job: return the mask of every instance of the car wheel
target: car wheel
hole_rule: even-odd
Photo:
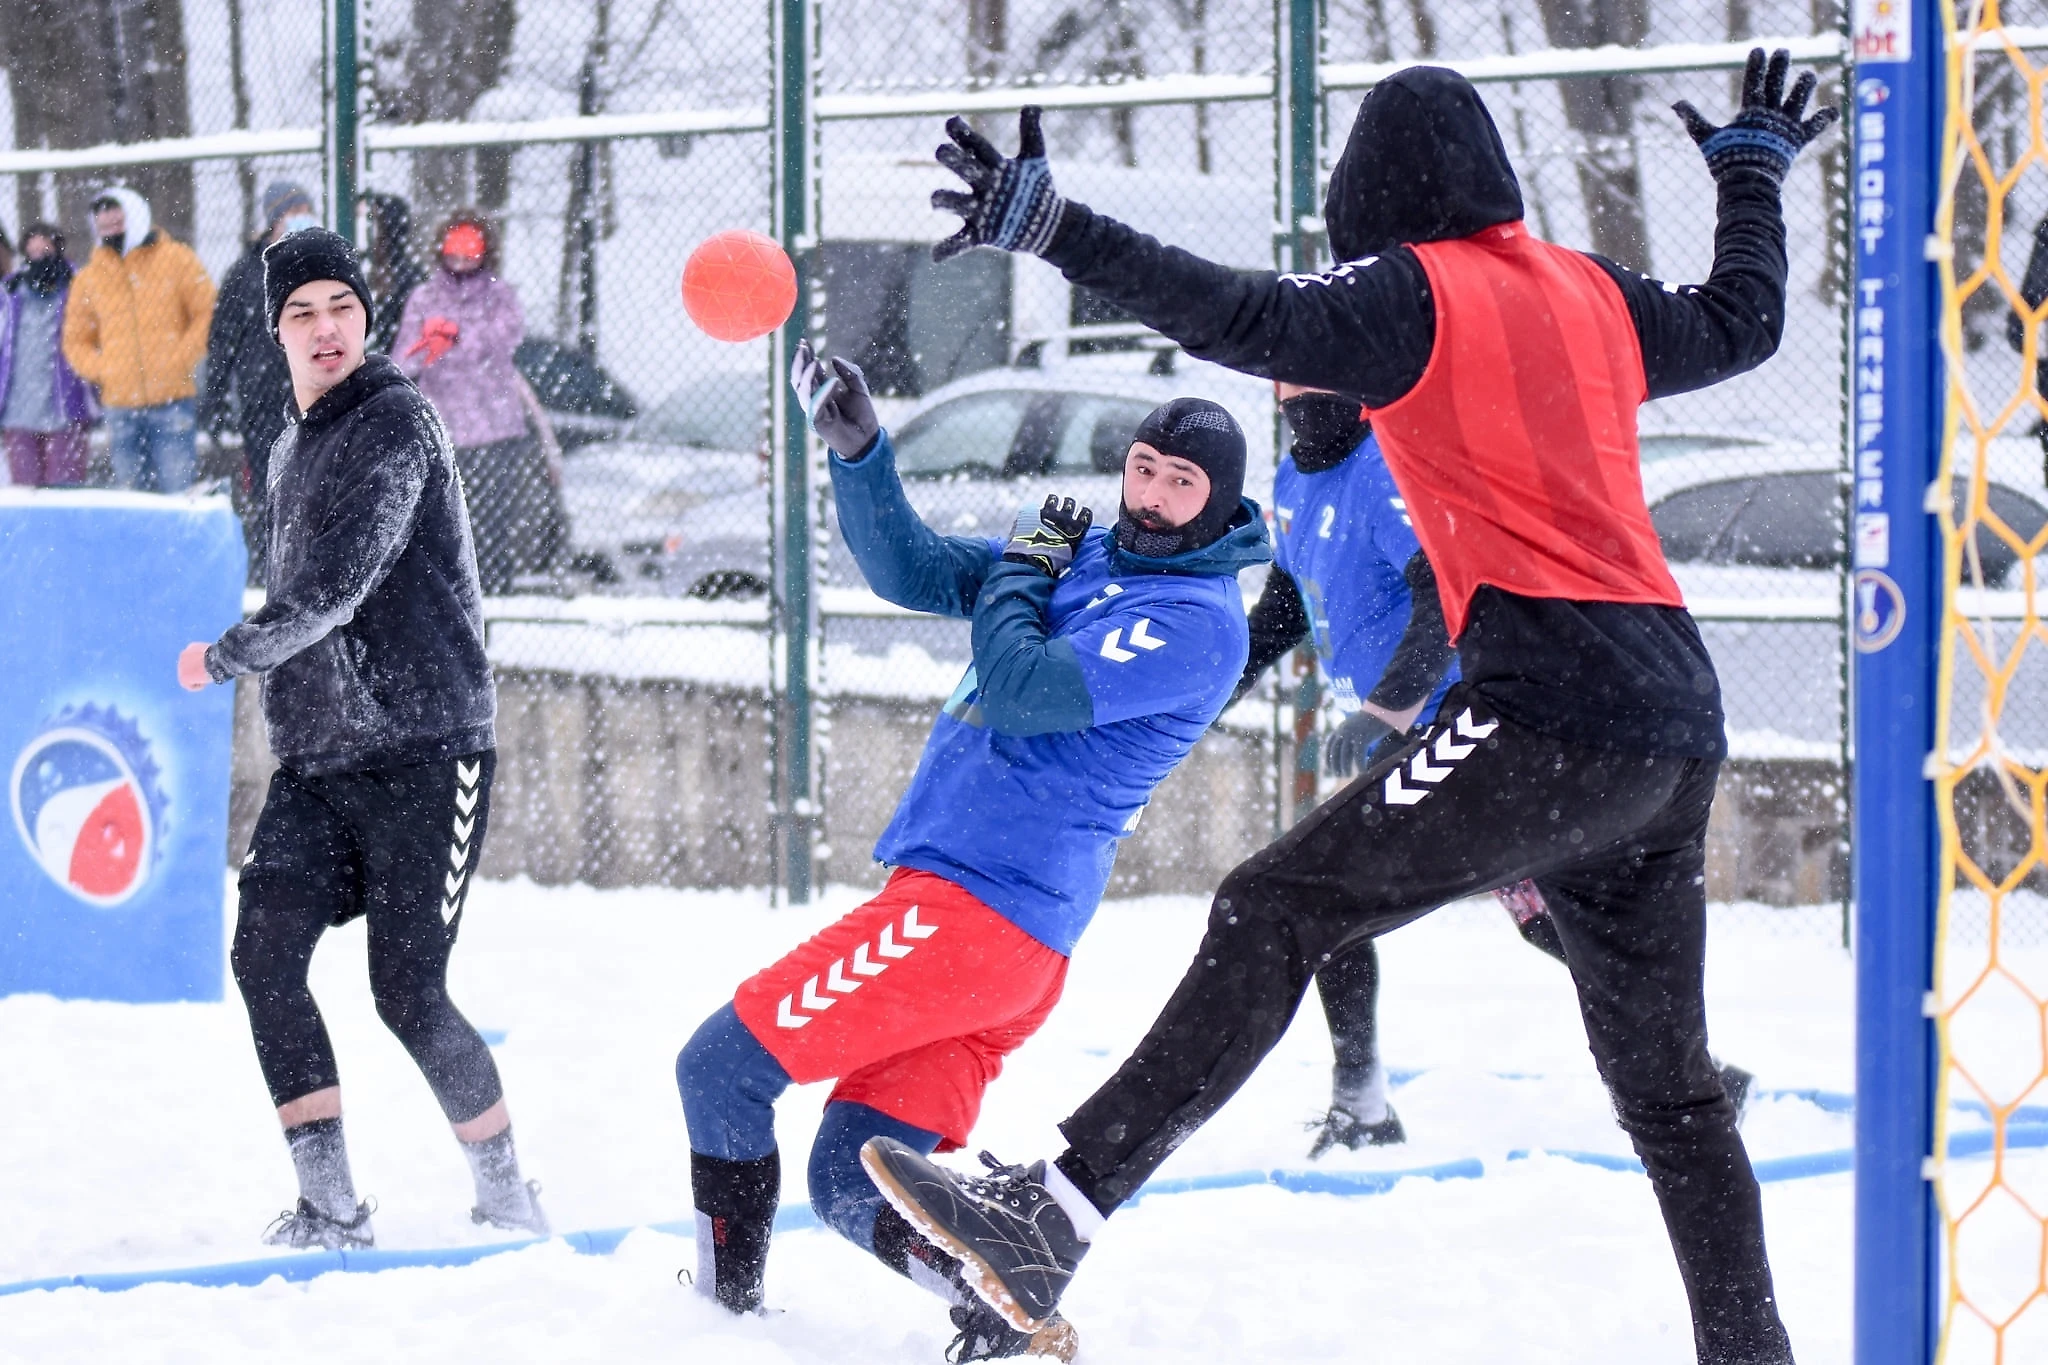
[[[767,581],[749,571],[728,569],[712,571],[699,577],[686,592],[688,596],[701,600],[747,600],[767,595],[770,587]]]

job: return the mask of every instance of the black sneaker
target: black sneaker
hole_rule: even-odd
[[[472,1222],[477,1225],[488,1224],[501,1230],[526,1232],[541,1238],[551,1236],[549,1223],[537,1200],[542,1188],[538,1180],[529,1179],[518,1189],[523,1198],[509,1197],[501,1204],[488,1209],[482,1206],[473,1206],[471,1210]]]
[[[1736,1121],[1739,1126],[1745,1116],[1749,1094],[1754,1082],[1753,1074],[1735,1065],[1717,1062],[1717,1071],[1724,1090],[1734,1108]]]
[[[303,1197],[297,1201],[296,1209],[282,1212],[265,1231],[262,1240],[269,1245],[300,1249],[320,1248],[329,1250],[370,1249],[374,1247],[374,1234],[369,1220],[375,1206],[369,1201],[358,1203],[353,1221],[342,1221],[320,1213]]]
[[[1403,1144],[1406,1140],[1405,1130],[1393,1108],[1389,1105],[1384,1119],[1374,1123],[1365,1123],[1342,1106],[1332,1105],[1327,1114],[1320,1119],[1311,1121],[1306,1127],[1317,1134],[1308,1156],[1310,1160],[1316,1160],[1337,1145],[1353,1150],[1365,1146],[1381,1146]]]
[[[1072,1362],[1078,1350],[1078,1334],[1057,1312],[1031,1334],[1015,1330],[990,1307],[978,1301],[967,1305],[956,1305],[949,1310],[952,1321],[959,1330],[943,1356],[952,1365],[963,1365],[968,1362],[1022,1357]]]
[[[880,1191],[911,1225],[960,1261],[963,1281],[1016,1331],[1033,1334],[1048,1321],[1087,1247],[1044,1184],[1045,1162],[1007,1167],[985,1152],[980,1155],[992,1174],[982,1177],[964,1177],[933,1163],[910,1148],[883,1136],[867,1140],[861,1151],[862,1164]]]

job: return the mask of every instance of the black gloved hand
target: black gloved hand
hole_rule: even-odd
[[[1057,580],[1071,564],[1077,549],[1092,524],[1092,510],[1085,506],[1077,508],[1074,498],[1061,499],[1056,495],[1048,495],[1042,507],[1021,509],[1015,522],[1010,540],[1002,557],[1005,562],[1029,564]]]
[[[1349,778],[1361,767],[1366,766],[1366,758],[1375,745],[1394,732],[1392,727],[1379,717],[1361,709],[1350,716],[1327,737],[1324,747],[1325,771],[1333,777]]]
[[[958,232],[933,247],[933,261],[942,261],[976,246],[987,245],[1006,250],[1038,254],[1050,244],[1065,203],[1054,191],[1040,126],[1041,109],[1028,105],[1020,112],[1018,156],[1008,159],[957,115],[947,120],[946,131],[954,144],[937,148],[937,159],[969,185],[969,192],[938,190],[931,195],[932,207],[958,214],[966,220]]]
[[[1692,104],[1681,100],[1672,106],[1717,178],[1725,170],[1742,165],[1762,170],[1781,183],[1798,153],[1838,119],[1839,109],[1824,106],[1806,118],[1804,110],[1818,80],[1811,71],[1801,73],[1787,96],[1784,88],[1791,58],[1788,49],[1776,49],[1766,62],[1764,50],[1758,47],[1750,52],[1744,73],[1741,109],[1726,125],[1718,128],[1703,118]]]
[[[857,462],[869,452],[881,429],[862,370],[851,362],[836,357],[819,359],[806,340],[799,342],[791,361],[790,382],[814,432],[835,452],[848,462]]]

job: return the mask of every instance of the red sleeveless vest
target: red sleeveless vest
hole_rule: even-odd
[[[1467,238],[1414,245],[1434,295],[1435,339],[1430,361],[1416,386],[1391,405],[1370,412],[1380,444],[1438,580],[1450,638],[1463,634],[1473,593],[1483,584],[1531,597],[1682,606],[1682,596],[1666,565],[1642,492],[1635,416],[1647,393],[1639,339],[1619,289],[1601,267],[1585,256],[1532,238],[1521,221],[1494,226]]]

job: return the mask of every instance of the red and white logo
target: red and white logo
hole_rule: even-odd
[[[165,808],[150,747],[135,724],[109,708],[87,706],[57,717],[22,749],[13,766],[10,795],[16,829],[35,862],[70,895],[95,906],[115,906],[130,899],[147,884],[156,859]]]

